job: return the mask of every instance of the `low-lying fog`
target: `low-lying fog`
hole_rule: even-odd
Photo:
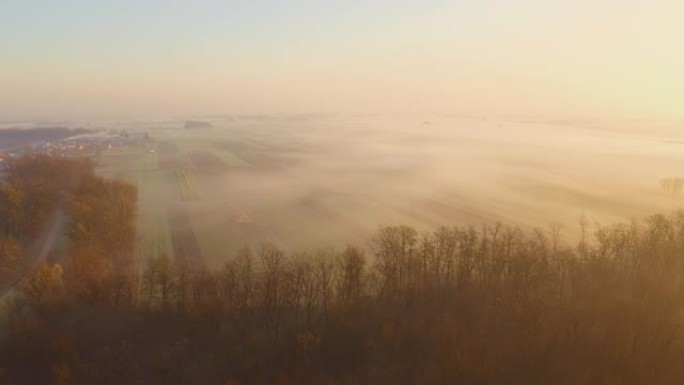
[[[684,176],[684,134],[673,127],[650,127],[644,123],[540,122],[466,118],[315,117],[295,118],[243,117],[200,119],[212,123],[212,128],[185,129],[180,121],[140,126],[184,156],[198,196],[180,204],[177,196],[164,195],[161,190],[178,189],[175,179],[166,179],[170,184],[141,193],[142,212],[166,205],[182,205],[188,213],[208,263],[220,264],[226,241],[232,251],[242,243],[269,240],[294,249],[365,242],[379,225],[411,224],[424,231],[441,225],[501,223],[529,227],[544,227],[553,222],[562,222],[566,240],[577,235],[580,215],[605,224],[677,209],[684,198],[661,190],[662,178]]]

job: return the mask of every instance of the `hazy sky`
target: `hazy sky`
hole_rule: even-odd
[[[145,117],[211,113],[397,112],[640,117],[684,119],[684,1],[678,0],[299,0],[200,1],[146,0],[0,0],[0,119]]]

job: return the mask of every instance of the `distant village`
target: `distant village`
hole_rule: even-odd
[[[7,160],[29,154],[44,154],[67,157],[82,156],[96,156],[103,151],[118,147],[143,144],[149,141],[148,132],[130,132],[126,130],[99,130],[71,129],[60,127],[52,128],[18,129],[8,129],[0,131],[0,170],[7,166]]]

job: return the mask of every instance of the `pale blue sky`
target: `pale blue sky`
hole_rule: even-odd
[[[620,115],[680,117],[684,98],[682,1],[553,0],[471,0],[449,1],[428,0],[266,1],[224,1],[118,0],[114,1],[0,0],[0,47],[3,53],[0,74],[0,115],[6,119],[95,116],[161,116],[173,113],[289,112],[421,112]]]
[[[36,53],[43,49],[61,48],[83,53],[80,49],[98,49],[96,41],[112,44],[117,48],[138,50],[148,44],[172,45],[193,43],[210,39],[214,44],[236,42],[243,45],[251,43],[273,47],[316,34],[338,36],[345,34],[360,34],[388,23],[400,23],[404,20],[414,18],[438,8],[442,1],[377,0],[373,1],[315,1],[311,0],[285,1],[262,0],[238,1],[119,0],[115,1],[90,0],[52,1],[4,0],[0,4],[0,21],[3,34],[2,42],[15,49]]]

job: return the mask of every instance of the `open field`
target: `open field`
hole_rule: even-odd
[[[188,132],[177,126],[152,132],[157,142],[146,147],[125,149],[103,155],[101,172],[134,181],[140,188],[142,236],[148,242],[144,252],[190,253],[208,267],[221,266],[241,245],[267,241],[295,249],[368,242],[368,235],[384,224],[409,224],[426,231],[440,225],[502,223],[527,227],[545,227],[553,222],[563,223],[563,234],[569,241],[578,235],[580,216],[605,223],[676,209],[683,204],[684,196],[664,193],[658,185],[663,178],[684,176],[684,132],[665,131],[648,134],[591,126],[530,122],[452,118],[412,119],[395,119],[374,117],[322,118],[307,120],[236,120],[212,122],[215,128]],[[180,230],[177,221],[188,222]]]
[[[186,201],[195,199],[198,197],[197,192],[195,186],[194,179],[192,176],[192,171],[184,168],[175,172],[178,179],[178,183],[180,187],[182,199]]]
[[[204,260],[201,249],[196,236],[189,217],[183,208],[179,206],[169,209],[169,217],[175,257],[176,263],[186,268],[190,271],[200,271],[204,269]]]

